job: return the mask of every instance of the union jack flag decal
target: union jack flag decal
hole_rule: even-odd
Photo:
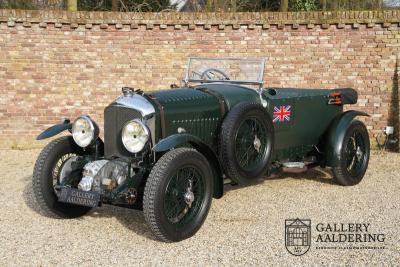
[[[291,106],[289,105],[285,105],[287,106],[276,106],[274,107],[273,118],[273,123],[280,122],[288,122],[290,121],[291,111]]]

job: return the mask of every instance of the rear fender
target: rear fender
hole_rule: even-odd
[[[343,140],[345,136],[347,130],[353,119],[357,116],[369,116],[367,113],[358,111],[351,110],[346,112],[345,112],[340,115],[333,120],[323,141],[324,145],[325,162],[327,166],[334,167],[338,166],[340,161]]]
[[[71,130],[72,128],[72,124],[69,119],[66,119],[62,122],[64,123],[54,125],[50,127],[44,131],[38,136],[37,136],[36,140],[42,140],[56,135],[66,130]]]
[[[199,138],[195,136],[184,133],[180,134],[175,134],[161,140],[153,148],[153,152],[164,152],[174,148],[181,145],[188,144],[192,146],[198,151],[204,155],[209,162],[212,167],[214,175],[214,185],[213,198],[221,198],[223,194],[223,176],[221,166],[218,158],[212,149]]]

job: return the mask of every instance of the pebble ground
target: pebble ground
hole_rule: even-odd
[[[225,187],[226,193],[222,199],[214,200],[206,222],[195,236],[182,242],[169,244],[156,241],[146,225],[142,212],[110,206],[104,206],[79,219],[65,220],[47,218],[41,215],[32,194],[31,177],[34,163],[39,152],[38,150],[0,150],[0,157],[0,240],[0,266],[96,266],[100,265],[123,266],[218,266],[225,265],[294,266],[332,266],[343,265],[398,266],[400,259],[400,154],[372,152],[370,166],[364,179],[359,185],[352,187],[342,187],[332,183],[331,174],[327,169],[316,169],[300,174],[287,174],[247,187]],[[317,235],[315,228],[316,223],[370,223],[370,233],[385,233],[384,249],[374,250],[318,250],[315,242]],[[284,243],[284,220],[298,217],[312,219],[312,248],[303,256],[293,256],[286,251]]]

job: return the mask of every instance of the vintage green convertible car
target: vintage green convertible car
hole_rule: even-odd
[[[51,127],[39,135],[37,139],[46,139],[67,129],[71,134],[51,141],[39,155],[33,172],[33,190],[39,206],[50,216],[69,218],[81,216],[103,203],[130,208],[143,209],[146,221],[155,235],[162,241],[179,241],[192,236],[198,231],[206,218],[213,198],[222,198],[225,183],[248,184],[280,171],[304,171],[313,167],[332,167],[335,182],[346,186],[358,184],[365,174],[368,165],[370,144],[367,130],[364,124],[354,117],[369,115],[359,111],[343,111],[343,105],[357,103],[357,92],[349,88],[327,90],[319,89],[263,88],[264,59],[210,59],[190,58],[183,87],[148,93],[124,87],[121,96],[104,109],[104,142],[99,136],[99,128],[93,119],[86,115],[79,117],[72,123],[68,120]]]

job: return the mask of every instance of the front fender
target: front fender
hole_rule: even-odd
[[[204,155],[209,162],[212,167],[214,175],[214,187],[213,198],[221,198],[223,194],[223,178],[222,169],[218,158],[213,150],[199,138],[193,135],[185,133],[180,134],[175,134],[167,137],[159,141],[153,148],[153,152],[164,152],[181,145],[188,144],[192,146],[198,151]]]
[[[325,161],[327,166],[334,167],[338,166],[340,161],[343,140],[345,136],[347,129],[351,123],[353,119],[357,116],[369,116],[367,113],[358,111],[351,110],[341,114],[341,115],[335,118],[332,122],[329,128],[328,132],[324,141],[325,145],[324,151],[325,155]]]
[[[153,147],[153,151],[158,152],[164,152],[169,150],[180,145],[187,143],[203,143],[200,138],[197,137],[189,134],[183,133],[181,134],[177,134],[171,135],[161,140]]]
[[[72,124],[69,119],[65,119],[63,123],[54,125],[50,127],[37,136],[36,140],[42,140],[56,135],[62,132],[63,131],[72,129]]]

